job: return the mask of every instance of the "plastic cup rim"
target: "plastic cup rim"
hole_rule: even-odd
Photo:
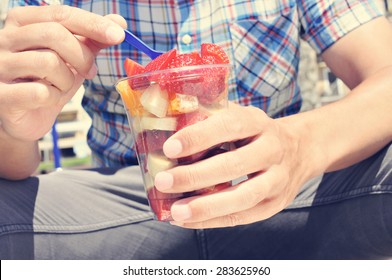
[[[225,68],[229,69],[233,67],[231,64],[201,64],[203,65],[198,65],[186,66],[179,68],[172,68],[154,71],[152,72],[147,72],[131,76],[121,78],[115,83],[115,87],[117,87],[117,85],[123,81],[127,80],[143,78],[144,77],[148,77],[152,75],[167,74],[167,73],[178,72],[176,73],[182,72],[189,71],[197,69],[210,68]]]

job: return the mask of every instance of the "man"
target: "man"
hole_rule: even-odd
[[[1,34],[1,69],[0,107],[0,152],[5,160],[0,163],[0,207],[4,213],[12,213],[0,221],[4,228],[0,246],[4,258],[169,258],[178,259],[209,258],[213,259],[284,258],[388,258],[392,255],[391,228],[391,148],[392,54],[392,28],[372,1],[303,1],[207,1],[168,3],[161,1],[123,3],[114,1],[63,1],[70,6],[26,7],[11,10]],[[125,26],[154,48],[164,51],[176,47],[181,53],[199,49],[201,42],[215,42],[225,49],[235,69],[231,77],[229,97],[243,107],[233,103],[229,110],[180,131],[165,142],[164,151],[169,158],[183,157],[227,141],[241,143],[237,149],[188,166],[177,167],[157,174],[154,185],[163,192],[185,192],[247,176],[246,180],[218,193],[178,201],[172,207],[173,225],[153,221],[149,213],[137,165],[123,168],[137,163],[127,122],[120,99],[113,89],[114,81],[123,76],[122,63],[127,56],[145,65],[148,58],[122,43]],[[60,111],[84,80],[88,79],[83,105],[93,120],[88,139],[98,169],[87,171],[66,171],[26,179],[35,169],[38,162],[37,140],[48,131]],[[300,114],[301,96],[295,80],[298,65],[299,37],[308,41],[332,70],[352,91],[346,98],[328,106]]]

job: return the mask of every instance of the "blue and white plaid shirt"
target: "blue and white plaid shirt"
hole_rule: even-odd
[[[243,105],[251,105],[261,108],[274,118],[299,112],[301,104],[300,90],[296,81],[299,59],[299,50],[300,38],[305,39],[319,54],[347,33],[364,23],[382,14],[373,1],[343,0],[259,0],[248,1],[232,0],[195,1],[175,0],[168,1],[158,0],[141,0],[137,1],[121,0],[62,0],[63,4],[78,7],[102,15],[113,13],[121,14],[127,21],[129,29],[154,49],[165,51],[176,48],[181,52],[189,52],[200,49],[201,42],[210,42],[218,44],[226,51],[234,68],[230,81],[229,98]],[[92,126],[88,134],[88,140],[96,166],[124,166],[136,163],[135,153],[126,115],[120,98],[112,86],[116,80],[125,76],[123,62],[126,56],[144,65],[149,62],[149,58],[126,44],[101,51],[97,59],[99,73],[96,78],[86,83],[86,92],[82,104],[92,119]],[[44,0],[10,0],[10,6],[23,5],[42,5],[54,1]]]

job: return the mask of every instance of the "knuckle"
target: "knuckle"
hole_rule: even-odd
[[[41,68],[39,69],[57,70],[59,67],[61,63],[60,60],[60,58],[55,52],[51,51],[46,51],[44,52],[39,52],[39,53],[36,58],[36,65]]]
[[[189,185],[190,189],[193,190],[198,188],[199,186],[200,188],[201,177],[199,173],[196,168],[187,168],[185,174],[185,184]]]
[[[194,133],[193,129],[191,127],[187,127],[186,129],[181,130],[181,138],[182,144],[183,144],[185,149],[188,149],[193,150],[194,147],[200,146],[203,142],[203,137],[198,133]]]
[[[23,7],[19,6],[20,7],[16,7],[9,10],[7,14],[6,21],[6,22],[11,21],[11,22],[16,20],[17,19],[17,15],[21,13],[23,11]]]
[[[92,33],[100,33],[103,31],[101,30],[106,30],[107,26],[108,26],[107,19],[106,20],[103,18],[96,18],[89,20],[86,24],[86,28]]]
[[[52,23],[47,23],[44,30],[43,29],[41,33],[41,38],[43,42],[62,42],[66,39],[67,35],[67,34],[61,24],[60,24],[56,22],[50,22]]]
[[[38,106],[46,104],[50,98],[49,92],[47,87],[40,83],[36,83],[36,84],[30,95],[30,101]]]
[[[66,21],[71,17],[73,9],[71,7],[63,5],[55,5],[50,7],[52,7],[52,15],[51,15],[54,22],[62,23],[62,22]]]
[[[222,171],[223,175],[227,178],[235,178],[244,175],[245,173],[244,161],[238,156],[233,156],[231,152],[227,152],[220,155],[221,157],[222,162],[221,167],[222,165]]]
[[[244,205],[248,205],[248,206],[252,207],[256,205],[265,199],[266,195],[265,190],[266,188],[259,184],[257,185],[253,185],[247,186],[246,190],[243,195],[243,201]]]
[[[275,161],[276,162],[281,162],[283,158],[284,154],[284,150],[282,146],[281,145],[279,138],[275,136],[272,136],[269,145],[269,150],[272,156],[272,157]]]
[[[242,135],[242,134],[244,127],[242,123],[238,121],[238,117],[234,112],[228,111],[224,114],[217,114],[217,130],[223,130],[223,132],[227,134],[231,134]]]
[[[243,201],[244,205],[249,205],[247,206],[252,207],[256,205],[261,202],[264,198],[264,196],[262,192],[253,190],[243,196]]]

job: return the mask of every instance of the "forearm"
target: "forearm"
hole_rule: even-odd
[[[294,128],[295,133],[300,137],[299,152],[304,160],[308,162],[308,167],[311,171],[311,175],[318,175],[322,173],[337,170],[351,165],[368,157],[392,141],[392,67],[381,69],[358,86],[347,96],[339,101],[311,111],[282,119],[283,122]]]
[[[0,153],[1,157],[0,166],[0,178],[15,180],[23,179],[31,175],[36,169],[40,161],[40,156],[38,146],[38,142],[36,141],[31,142],[12,139],[4,134],[0,130]]]

